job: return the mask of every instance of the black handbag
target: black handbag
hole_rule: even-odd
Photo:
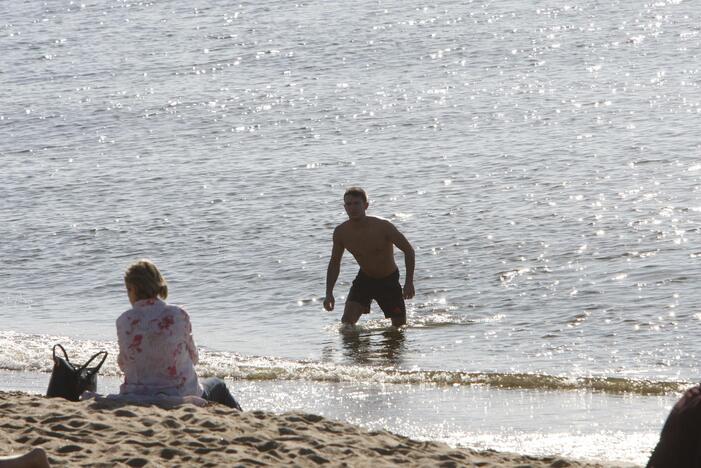
[[[65,350],[59,343],[53,346],[53,358],[54,364],[46,395],[48,397],[61,397],[71,401],[78,401],[81,394],[87,390],[92,391],[96,391],[97,385],[97,374],[104,362],[107,356],[107,351],[101,351],[93,355],[86,363],[81,366],[71,363]],[[100,356],[103,356],[98,365],[90,367],[90,364]],[[56,356],[56,350],[57,346],[63,353],[64,357]]]

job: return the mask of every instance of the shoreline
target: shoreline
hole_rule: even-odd
[[[240,412],[218,405],[203,407],[184,405],[168,409],[155,406],[104,400],[88,400],[75,403],[16,391],[0,391],[0,439],[7,455],[25,453],[35,447],[44,447],[52,465],[87,466],[254,466],[278,466],[291,464],[301,466],[392,466],[400,463],[409,466],[482,466],[581,467],[594,468],[632,467],[637,465],[565,459],[557,456],[535,457],[491,450],[481,451],[465,448],[453,448],[442,442],[420,441],[381,430],[372,431],[344,422],[302,412],[275,413],[255,410]]]

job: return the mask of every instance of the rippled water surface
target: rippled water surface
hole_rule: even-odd
[[[171,299],[191,313],[197,343],[212,353],[202,370],[241,381],[378,382],[406,395],[404,384],[442,388],[530,388],[543,392],[633,392],[620,403],[646,406],[655,419],[622,444],[593,432],[582,437],[591,452],[568,452],[535,422],[516,442],[494,436],[493,428],[446,429],[445,441],[526,452],[559,451],[601,459],[600,446],[610,447],[609,459],[643,462],[667,409],[656,397],[698,380],[697,338],[701,333],[701,301],[698,297],[701,212],[701,143],[699,139],[701,18],[692,1],[579,1],[561,5],[544,1],[269,2],[17,2],[0,5],[0,162],[0,312],[2,369],[47,372],[48,348],[56,337],[96,346],[115,346],[114,320],[128,305],[121,278],[124,269],[135,257],[152,257],[170,281]],[[416,298],[409,303],[409,326],[399,334],[387,329],[377,309],[352,334],[338,333],[339,312],[323,312],[321,302],[333,228],[345,219],[341,199],[345,186],[364,185],[370,196],[370,213],[394,222],[417,248]],[[346,253],[335,295],[341,304],[358,267]]]

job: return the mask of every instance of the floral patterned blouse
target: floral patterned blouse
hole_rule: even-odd
[[[194,343],[189,315],[181,308],[169,305],[159,299],[149,299],[136,302],[131,309],[123,313],[116,321],[119,348],[118,365],[124,373],[124,382],[120,387],[120,394],[159,395],[185,396],[190,395],[201,396],[203,391],[199,383],[194,366],[198,361],[197,349]]]

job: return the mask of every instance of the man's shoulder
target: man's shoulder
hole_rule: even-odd
[[[374,228],[385,230],[386,229],[390,229],[394,228],[394,224],[389,220],[385,218],[373,216],[368,218]]]
[[[350,221],[348,220],[345,221],[337,225],[334,230],[334,234],[339,233],[341,233],[349,228],[350,224]]]
[[[338,225],[335,229],[335,232],[342,233],[340,232],[350,231],[354,229],[360,228],[369,226],[373,228],[378,227],[389,227],[394,225],[387,219],[375,216],[365,216],[364,221],[360,224],[351,220],[347,220]]]
[[[334,242],[343,242],[343,240],[348,234],[350,230],[349,227],[349,222],[345,221],[335,227],[333,232],[333,236]]]
[[[367,219],[371,221],[372,222],[379,224],[393,224],[387,219],[382,217],[376,216],[367,216]]]

